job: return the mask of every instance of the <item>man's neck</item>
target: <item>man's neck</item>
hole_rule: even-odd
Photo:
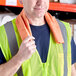
[[[37,26],[41,26],[45,24],[45,20],[44,17],[39,18],[31,17],[27,15],[27,17],[29,21],[30,24]]]
[[[30,24],[37,26],[41,26],[45,24],[45,21],[43,17],[43,19],[37,18],[39,19],[35,18],[33,19],[29,19]]]

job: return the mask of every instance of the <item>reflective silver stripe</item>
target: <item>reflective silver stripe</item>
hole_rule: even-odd
[[[17,51],[18,51],[18,47],[16,38],[14,30],[12,23],[13,22],[9,22],[4,25],[6,31],[9,44],[10,49],[12,56],[16,55]]]
[[[68,69],[67,66],[67,34],[65,26],[61,21],[57,20],[60,26],[61,31],[64,39],[63,49],[64,55],[64,76],[67,76]]]
[[[9,22],[4,25],[6,33],[7,33],[7,36],[10,49],[12,56],[13,58],[14,54],[15,56],[18,51],[18,47],[16,38],[13,26],[12,22]],[[23,76],[22,70],[21,67],[20,68],[17,72],[18,76]]]

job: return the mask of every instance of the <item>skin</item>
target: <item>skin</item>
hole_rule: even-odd
[[[28,36],[21,44],[21,45],[18,52],[12,59],[5,63],[0,65],[0,76],[13,76],[17,71],[20,67],[23,62],[30,58],[35,51],[36,51],[36,47],[34,39],[36,39],[34,37],[30,36]],[[22,2],[24,6],[24,10],[27,17],[30,23],[30,24],[34,25],[41,26],[44,24],[45,24],[44,15],[47,11],[49,6],[49,0],[22,0],[24,1],[20,0],[21,4]]]
[[[72,64],[71,72],[71,76],[76,76],[76,63]]]
[[[24,10],[26,15],[29,20],[30,24],[35,25],[41,26],[42,25],[45,23],[44,16],[47,11],[49,7],[49,0],[23,0]]]

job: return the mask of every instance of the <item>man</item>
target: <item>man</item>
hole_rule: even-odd
[[[21,4],[22,2],[24,7],[24,8],[22,12],[21,12],[17,18],[8,23],[3,26],[0,27],[0,48],[1,52],[4,57],[1,59],[5,61],[4,65],[3,62],[0,66],[0,76],[71,76],[71,48],[70,44],[71,38],[71,30],[69,24],[55,19],[55,17],[52,17],[47,11],[49,7],[49,0],[23,0],[23,2],[21,0]]]
[[[73,36],[71,42],[71,47],[72,59],[72,70],[71,68],[72,72],[72,76],[75,76],[76,74],[76,45],[74,41]]]

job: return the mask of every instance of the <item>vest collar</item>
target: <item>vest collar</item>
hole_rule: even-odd
[[[16,21],[16,25],[17,27],[22,40],[23,40],[28,36],[30,35],[31,37],[32,33],[29,25],[29,22],[24,12],[24,8],[21,13],[17,16]],[[56,43],[64,43],[64,42],[60,28],[55,18],[56,17],[50,16],[52,15],[47,12],[45,15],[45,20],[47,21],[48,25],[50,28],[51,32],[52,32]],[[26,33],[26,34],[25,35],[25,33]]]

